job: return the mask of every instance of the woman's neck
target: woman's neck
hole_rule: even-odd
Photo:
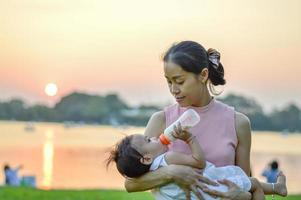
[[[206,106],[210,103],[213,98],[210,94],[208,90],[205,90],[201,97],[200,96],[200,101],[195,105],[191,105],[197,107],[202,107]]]

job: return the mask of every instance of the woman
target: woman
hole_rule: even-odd
[[[166,79],[171,93],[177,101],[177,103],[164,109],[164,110],[154,114],[149,121],[145,131],[145,135],[151,137],[157,137],[174,121],[187,109],[191,108],[198,112],[202,121],[190,130],[196,136],[204,151],[206,159],[217,166],[232,165],[240,166],[249,176],[250,172],[250,158],[251,132],[249,119],[244,115],[234,111],[234,109],[214,99],[210,94],[209,90],[214,94],[214,86],[225,84],[223,67],[219,60],[221,55],[216,51],[210,48],[208,52],[198,43],[191,41],[183,41],[171,47],[164,56],[164,75]],[[164,167],[135,179],[126,179],[125,186],[128,192],[148,190],[173,182],[177,183],[180,187],[186,191],[187,196],[189,196],[189,191],[193,191],[201,200],[202,198],[197,188],[201,188],[208,193],[218,196],[230,199],[250,199],[252,194],[240,191],[238,187],[228,182],[224,182],[231,187],[227,193],[220,193],[204,189],[204,183],[210,183],[210,181],[203,177],[198,170],[186,166],[174,165],[169,166]],[[180,141],[177,141],[170,145],[170,150],[185,153],[190,153],[186,144]]]

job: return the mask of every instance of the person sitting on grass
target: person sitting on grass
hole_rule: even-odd
[[[275,183],[277,180],[277,176],[279,172],[278,166],[278,162],[275,160],[273,160],[269,165],[269,169],[265,169],[262,174],[262,176],[266,177],[268,183]]]
[[[20,165],[14,169],[12,168],[7,164],[5,164],[3,169],[4,169],[5,180],[5,184],[8,186],[19,186],[20,184],[20,180],[18,176],[18,171],[24,167],[21,165]]]
[[[252,198],[256,200],[265,199],[264,193],[269,194],[276,194],[282,196],[287,196],[286,177],[282,172],[279,173],[277,183],[273,184],[260,183],[256,178],[248,177],[240,167],[231,165],[222,167],[216,167],[211,163],[205,160],[204,154],[195,136],[188,131],[181,128],[180,124],[174,128],[173,136],[178,139],[185,141],[191,149],[192,154],[188,155],[171,151],[166,151],[168,150],[167,146],[162,144],[158,138],[151,138],[138,134],[127,136],[120,141],[111,152],[107,162],[107,167],[112,162],[116,163],[117,168],[121,175],[132,178],[138,177],[146,173],[157,169],[161,167],[173,164],[178,165],[187,165],[191,167],[198,168],[203,170],[203,176],[209,179],[210,184],[204,184],[202,187],[200,192],[205,200],[216,199],[216,198],[205,193],[206,191],[227,192],[227,185],[235,183],[242,191],[248,191],[252,193]],[[154,190],[153,193],[156,199],[183,199],[193,197],[192,199],[198,199],[188,191],[184,191],[174,184],[169,184]],[[213,182],[217,180],[220,184]]]

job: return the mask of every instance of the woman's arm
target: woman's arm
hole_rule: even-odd
[[[248,118],[248,117],[241,113],[237,112],[235,114],[235,124],[236,132],[238,140],[238,144],[236,149],[235,160],[235,165],[236,165],[242,168],[249,177],[250,175],[250,158],[251,138],[251,129],[250,122]]]
[[[168,167],[164,167],[152,172],[149,172],[142,176],[138,178],[127,178],[125,181],[125,187],[128,192],[143,191],[151,189],[168,183],[171,182],[171,176],[168,174],[169,170],[169,165]],[[159,137],[160,134],[164,132],[165,126],[165,115],[163,111],[159,111],[159,112],[154,113],[150,119],[147,125],[144,133],[146,136],[153,137]]]
[[[217,185],[216,183],[203,176],[202,175],[202,170],[197,169],[186,166],[180,165],[167,165],[169,166],[159,168],[155,171],[150,172],[138,178],[126,178],[125,183],[125,187],[128,192],[132,192],[143,191],[147,190],[164,185],[171,182],[174,182],[183,189],[192,191],[201,199],[201,195],[198,189],[196,188],[200,188],[204,187],[204,184]]]
[[[143,191],[155,188],[168,183],[172,181],[172,177],[169,174],[169,166],[165,167],[162,167],[154,171],[149,172],[140,177],[136,178],[126,178],[125,183],[125,187],[127,191],[128,192],[132,192]]]

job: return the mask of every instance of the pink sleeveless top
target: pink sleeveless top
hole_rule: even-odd
[[[228,165],[235,165],[235,153],[238,141],[235,129],[235,113],[234,108],[214,99],[212,99],[209,104],[203,107],[180,107],[177,103],[168,107],[164,109],[166,121],[166,127],[167,127],[179,118],[180,115],[186,110],[190,108],[194,109],[198,113],[200,117],[200,122],[195,126],[190,129],[191,133],[195,135],[201,146],[205,154],[206,160],[214,164],[218,167]],[[180,140],[176,140],[176,141],[169,145],[169,150],[188,154],[191,153],[189,146],[184,142]]]

